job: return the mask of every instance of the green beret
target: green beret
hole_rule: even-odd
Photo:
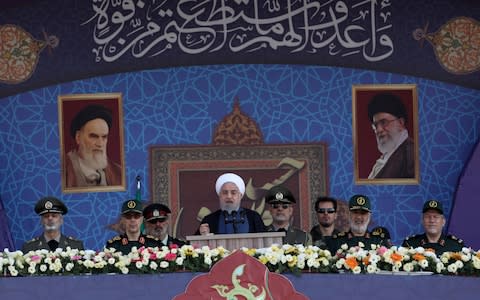
[[[442,203],[436,200],[428,200],[424,203],[422,213],[424,213],[428,210],[432,209],[437,211],[441,214],[443,215],[443,208]]]
[[[56,213],[65,214],[69,211],[65,205],[62,201],[57,198],[50,196],[41,199],[37,202],[34,209],[35,211],[38,215],[42,215],[46,213]]]
[[[368,197],[364,195],[355,195],[351,197],[349,201],[349,207],[350,211],[355,210],[364,210],[370,212],[371,210],[371,206],[370,201]]]
[[[139,200],[131,199],[133,200],[128,200],[123,203],[122,208],[122,214],[125,214],[130,212],[134,212],[142,214],[143,212],[143,205]]]
[[[407,114],[406,109],[403,103],[400,98],[394,95],[386,93],[382,93],[374,96],[370,101],[368,105],[368,115],[369,119],[373,124],[373,118],[375,114],[383,112],[384,113],[388,113],[397,117],[398,118],[403,118],[406,122],[407,118]]]
[[[290,190],[283,186],[279,185],[275,186],[274,186],[269,190],[268,190],[265,196],[265,199],[266,203],[280,202],[289,203],[296,203],[296,200]]]
[[[103,106],[99,105],[88,105],[76,114],[74,118],[71,123],[70,129],[70,133],[73,138],[75,138],[76,132],[82,128],[86,123],[92,120],[100,118],[104,120],[107,124],[109,128],[111,128],[112,122],[112,112],[107,108]]]

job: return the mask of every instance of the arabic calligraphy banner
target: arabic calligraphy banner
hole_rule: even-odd
[[[36,2],[30,6],[0,12],[0,32],[1,40],[0,97],[50,84],[120,72],[176,66],[249,63],[258,64],[303,64],[361,68],[426,77],[480,89],[478,74],[480,66],[480,5],[467,0],[457,1],[437,0],[434,7],[414,0],[397,1],[389,0],[338,1],[260,0],[205,1],[191,0],[169,1],[141,0],[53,0]]]

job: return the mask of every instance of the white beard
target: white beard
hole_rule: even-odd
[[[401,138],[402,132],[401,130],[397,130],[390,132],[390,134],[385,136],[380,139],[378,136],[376,137],[377,141],[377,147],[379,151],[383,154],[392,152],[397,146],[398,144],[399,139]]]
[[[94,170],[101,170],[106,168],[108,164],[108,161],[106,153],[106,149],[101,151],[87,151],[85,145],[81,142],[80,141],[79,148],[79,153],[81,153],[81,158],[82,162],[85,166]]]

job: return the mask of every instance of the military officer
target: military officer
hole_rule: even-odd
[[[282,231],[286,232],[286,236],[283,239],[283,243],[293,245],[297,244],[310,245],[312,244],[312,239],[310,234],[300,229],[294,227],[290,224],[293,213],[293,205],[297,202],[290,190],[283,186],[278,185],[273,187],[265,194],[265,202],[269,205],[268,209],[272,217],[272,224],[267,227],[267,231]]]
[[[50,196],[40,199],[36,204],[34,210],[40,217],[40,222],[43,228],[43,234],[29,241],[25,242],[22,248],[22,252],[26,253],[33,250],[46,249],[51,251],[55,251],[58,248],[66,249],[67,247],[83,250],[84,248],[83,242],[72,237],[68,237],[62,234],[61,227],[63,224],[63,215],[67,213],[68,210],[64,203],[55,197]]]
[[[463,241],[452,235],[443,233],[443,229],[446,223],[442,203],[436,200],[429,200],[424,203],[422,211],[422,223],[425,232],[423,234],[419,234],[407,237],[403,242],[401,246],[408,247],[422,247],[427,249],[433,249],[437,255],[441,255],[444,252],[454,252],[461,251],[464,246]]]
[[[131,252],[131,248],[135,246],[138,248],[143,247],[158,247],[162,246],[161,242],[156,238],[149,235],[145,235],[141,233],[141,225],[143,221],[143,206],[141,202],[137,200],[128,200],[123,203],[121,213],[121,223],[125,229],[125,233],[108,240],[106,244],[106,248],[113,248],[125,255]]]
[[[372,245],[383,245],[388,246],[379,233],[375,231],[371,233],[367,231],[371,216],[371,206],[369,198],[364,195],[353,195],[349,201],[349,207],[350,215],[349,213],[350,230],[347,232],[342,232],[332,236],[331,240],[327,240],[327,245],[329,250],[334,254],[344,243],[349,247],[358,246],[360,242],[363,243],[365,249],[370,249]]]
[[[169,230],[170,217],[171,211],[167,206],[159,203],[152,203],[144,208],[143,213],[145,224],[146,234],[153,236],[159,240],[164,246],[177,245],[179,248],[187,243],[168,234]]]

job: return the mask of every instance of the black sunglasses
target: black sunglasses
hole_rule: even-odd
[[[275,209],[277,209],[281,207],[284,209],[286,209],[290,207],[290,204],[284,204],[286,203],[282,204],[278,203],[275,203],[271,204],[271,207]]]
[[[333,208],[319,208],[318,210],[317,208],[317,213],[321,213],[322,214],[326,213],[331,214],[335,213],[335,209]]]

